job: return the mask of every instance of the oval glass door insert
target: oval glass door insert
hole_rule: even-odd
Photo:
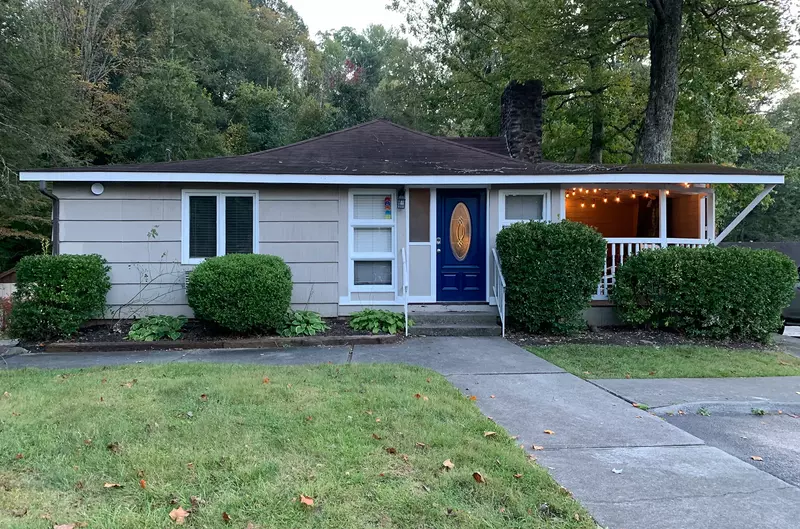
[[[459,202],[455,207],[451,216],[450,227],[450,243],[453,254],[458,261],[463,261],[466,257],[470,247],[471,241],[471,216],[468,208],[463,202]]]

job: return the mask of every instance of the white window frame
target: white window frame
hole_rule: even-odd
[[[189,196],[213,196],[217,198],[217,217],[216,221],[217,233],[217,256],[225,255],[226,242],[225,237],[226,197],[251,197],[253,201],[253,254],[259,254],[259,192],[247,190],[182,190],[181,217],[181,228],[182,264],[201,264],[206,258],[190,258],[190,219]]]
[[[396,293],[397,285],[397,214],[396,191],[387,189],[376,189],[365,188],[361,189],[350,189],[348,199],[348,283],[350,292],[387,292]],[[354,236],[356,228],[392,228],[391,237],[392,251],[387,253],[358,253],[354,251]],[[392,219],[355,219],[354,210],[355,195],[382,195],[391,197],[392,207]],[[390,285],[355,285],[354,270],[356,261],[391,261],[392,276]]]
[[[518,222],[526,222],[525,220],[517,219],[508,219],[505,217],[506,209],[506,198],[509,196],[532,195],[543,197],[543,204],[542,219],[535,222],[548,222],[551,218],[551,194],[549,190],[541,189],[511,189],[507,190],[500,190],[499,195],[499,203],[498,207],[499,213],[499,230]]]

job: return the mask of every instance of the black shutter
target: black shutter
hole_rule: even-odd
[[[253,197],[242,197],[230,196],[226,198],[226,224],[225,228],[226,238],[226,254],[246,254],[253,253],[253,226],[254,222],[253,215],[254,210],[253,205]]]
[[[189,196],[190,215],[189,224],[189,258],[202,258],[215,257],[217,253],[217,198],[213,196]]]

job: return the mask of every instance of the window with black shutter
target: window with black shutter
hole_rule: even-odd
[[[229,254],[257,253],[257,228],[258,224],[257,213],[258,197],[256,192],[241,192],[185,191],[183,213],[183,264],[196,264],[207,258]]]

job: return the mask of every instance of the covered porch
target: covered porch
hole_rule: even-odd
[[[608,300],[614,286],[616,270],[629,258],[643,250],[673,246],[700,247],[712,243],[715,237],[714,200],[714,189],[707,184],[687,184],[673,185],[615,185],[590,184],[579,186],[563,186],[562,218],[587,224],[598,230],[608,240],[604,271],[593,300]]]

